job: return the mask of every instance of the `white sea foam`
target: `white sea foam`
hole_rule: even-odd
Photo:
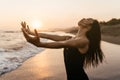
[[[7,51],[1,48],[2,50],[0,52],[0,74],[10,71],[17,68],[18,66],[22,64],[22,62],[29,58],[29,57],[33,56],[37,53],[43,49],[37,48],[31,44],[27,43],[26,44],[23,48],[22,48],[18,50]]]

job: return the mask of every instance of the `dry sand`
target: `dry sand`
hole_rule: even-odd
[[[46,49],[46,50],[29,59],[25,62],[24,62],[22,66],[15,70],[5,74],[0,77],[0,80],[66,80],[66,76],[64,64],[63,57],[62,49]],[[119,68],[120,62],[120,57],[119,55],[120,47],[119,45],[109,44],[111,43],[102,42],[102,48],[105,54],[106,58],[105,57],[105,62],[97,67],[98,68],[90,68],[86,69],[86,71],[90,79],[91,80],[120,80],[120,66]]]

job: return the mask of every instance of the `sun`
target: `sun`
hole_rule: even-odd
[[[38,20],[33,20],[35,21],[32,21],[31,27],[34,29],[40,29],[42,26],[42,22]]]

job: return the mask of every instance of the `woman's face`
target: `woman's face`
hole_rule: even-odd
[[[92,24],[94,20],[90,18],[87,19],[83,18],[82,20],[78,22],[78,24],[80,27],[81,28],[85,28],[89,30],[90,28],[91,30],[91,24]]]

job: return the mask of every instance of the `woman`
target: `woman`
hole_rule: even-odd
[[[27,29],[26,27],[26,23],[24,22],[21,23],[22,27],[22,31],[27,41],[38,47],[51,48],[56,48],[54,49],[60,48],[64,48],[64,59],[66,70],[67,76],[67,80],[89,80],[88,77],[85,72],[83,68],[92,65],[94,67],[96,66],[103,61],[103,56],[104,56],[102,51],[101,50],[100,46],[101,36],[100,27],[98,21],[91,18],[87,18],[89,19],[83,19],[78,22],[79,29],[78,32],[75,37],[69,36],[62,36],[46,34],[40,33],[38,34],[36,30],[35,29],[35,33],[34,33],[29,30],[29,26]],[[42,42],[40,41],[40,37],[50,39],[56,41],[54,42]],[[31,35],[34,35],[34,37],[29,36]]]

